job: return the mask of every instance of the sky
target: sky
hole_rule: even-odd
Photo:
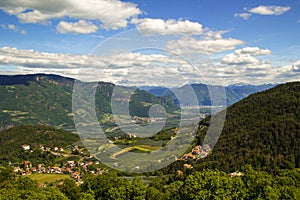
[[[46,1],[38,0],[0,0],[0,74],[21,74],[40,73],[57,74],[84,80],[98,80],[131,85],[179,85],[188,82],[198,82],[227,85],[232,84],[250,84],[279,83],[300,80],[300,0],[271,0],[261,1],[253,0],[249,1],[241,0],[224,1],[218,0],[114,0],[50,0]]]

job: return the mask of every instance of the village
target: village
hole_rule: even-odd
[[[76,145],[71,145],[68,149],[64,149],[61,147],[56,147],[50,148],[40,144],[38,149],[30,146],[29,144],[24,144],[20,146],[24,152],[32,153],[35,150],[48,153],[58,158],[62,158],[65,162],[60,162],[60,164],[57,162],[51,165],[45,165],[45,163],[32,164],[29,160],[24,160],[21,164],[13,165],[13,170],[16,175],[48,174],[64,174],[75,180],[77,185],[83,184],[82,179],[84,174],[100,175],[108,172],[108,169],[103,167],[97,159],[93,155],[88,153],[83,147],[79,147]],[[202,159],[208,156],[211,150],[209,145],[196,145],[190,152],[185,154],[176,160],[182,160],[187,161],[191,160]],[[137,137],[133,134],[127,134],[123,139],[127,138],[131,139]],[[185,168],[192,168],[192,165],[186,163],[182,166]],[[177,129],[174,130],[176,134]],[[114,138],[117,140],[120,138]],[[78,159],[73,159],[76,157]]]
[[[108,169],[99,167],[100,162],[95,159],[93,155],[88,155],[83,153],[79,147],[75,145],[71,147],[71,153],[66,153],[64,149],[60,147],[56,147],[52,148],[40,145],[39,150],[45,152],[47,152],[57,157],[66,157],[66,158],[75,156],[79,157],[79,160],[75,160],[68,159],[62,164],[45,165],[44,163],[40,163],[34,166],[29,160],[24,161],[20,164],[18,166],[14,165],[13,167],[13,171],[16,175],[20,175],[45,174],[68,174],[71,178],[75,180],[77,185],[83,184],[82,180],[83,174],[87,174],[85,173],[96,175],[100,175],[104,173],[108,172]],[[28,144],[24,144],[20,147],[22,147],[23,151],[32,153],[34,149]]]
[[[210,149],[209,145],[204,145],[203,147],[200,145],[198,145],[194,147],[190,153],[185,154],[180,158],[177,160],[187,160],[192,159],[192,160],[196,159],[200,159],[204,158],[208,156],[210,151],[211,151],[211,147]]]

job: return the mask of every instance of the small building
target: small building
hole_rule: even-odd
[[[136,138],[136,135],[132,133],[127,133],[126,136],[128,138]]]
[[[241,176],[244,174],[238,171],[235,172],[233,172],[229,174],[230,177],[234,177]]]
[[[192,154],[194,154],[198,155],[202,152],[198,149],[193,149],[192,152]]]
[[[177,175],[182,176],[180,175],[184,175],[184,174],[181,170],[177,170]]]
[[[199,156],[199,158],[204,158],[208,156],[208,152],[201,152]]]
[[[184,165],[183,163],[183,167],[188,168],[186,169],[190,169],[193,168],[191,164],[189,164],[185,163]]]
[[[14,173],[16,173],[20,171],[21,171],[20,167],[14,167],[13,170]]]
[[[29,162],[31,161],[25,161],[23,162],[22,163],[22,168],[25,168],[23,169],[28,168],[32,167],[31,163]]]
[[[40,150],[44,151],[45,149],[46,148],[42,145],[40,145]]]
[[[30,145],[26,144],[22,144],[24,145],[21,145],[24,151],[26,151],[30,150]]]
[[[186,154],[182,157],[184,157],[184,159],[194,159],[197,157],[191,153],[188,154]]]

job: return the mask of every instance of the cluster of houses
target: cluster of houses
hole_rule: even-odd
[[[22,145],[21,146],[24,151],[29,151],[31,150],[31,146],[27,144],[24,144]],[[42,145],[40,145],[40,149],[43,151],[51,151],[51,148],[50,147],[46,147]],[[61,147],[55,147],[54,146],[53,151],[58,152],[64,152],[64,149]]]
[[[80,161],[70,160],[63,163],[63,165],[59,167],[55,165],[56,166],[45,166],[45,164],[38,164],[34,167],[30,161],[24,161],[18,166],[14,166],[13,170],[15,174],[24,175],[30,175],[35,173],[44,174],[69,174],[71,178],[73,178],[77,183],[78,184],[82,183],[82,175],[85,173],[93,174],[95,175],[99,175],[105,172],[107,172],[107,169],[100,168],[94,167],[89,167],[91,166],[100,164],[99,161],[90,161],[92,160],[86,161]],[[64,152],[64,149],[60,147],[55,147],[51,150],[55,153],[59,153]],[[25,151],[32,151],[31,147],[27,144],[23,144],[21,148]],[[50,151],[51,149],[40,144],[40,150],[45,151]],[[72,148],[72,152],[76,152],[76,151],[80,152],[78,146],[73,146]],[[80,157],[80,160],[84,160],[83,157]],[[91,159],[94,156],[90,156]]]
[[[198,145],[194,147],[190,153],[185,154],[180,158],[178,159],[182,160],[199,159],[200,159],[204,158],[208,156],[210,151],[211,151],[211,147],[210,149],[209,145],[204,145],[203,147],[200,145]]]

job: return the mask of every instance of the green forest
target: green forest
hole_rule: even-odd
[[[254,94],[229,107],[226,111],[226,119],[222,133],[211,155],[197,164],[196,168],[199,169],[207,167],[221,169],[228,172],[231,171],[239,170],[242,165],[249,164],[258,170],[264,170],[276,174],[277,169],[292,169],[300,167],[300,82],[294,82],[281,85],[266,91]],[[200,123],[200,127],[206,127],[198,133],[197,143],[201,144],[210,121],[210,117]]]
[[[1,168],[0,173],[0,199],[69,199],[73,200],[82,199],[103,199],[120,200],[125,199],[136,200],[151,199],[155,200],[174,199],[186,199],[190,200],[201,199],[234,199],[238,200],[243,199],[247,200],[262,199],[300,199],[300,173],[299,169],[287,170],[282,170],[275,176],[271,175],[266,172],[253,170],[251,166],[247,165],[241,170],[242,176],[230,177],[227,173],[216,170],[205,170],[193,173],[187,176],[176,175],[161,176],[156,178],[150,182],[146,182],[137,178],[130,181],[123,177],[119,177],[112,173],[106,175],[96,176],[85,176],[84,182],[81,186],[77,186],[74,180],[68,179],[62,180],[46,187],[39,187],[37,182],[27,177],[15,177],[10,168]]]

